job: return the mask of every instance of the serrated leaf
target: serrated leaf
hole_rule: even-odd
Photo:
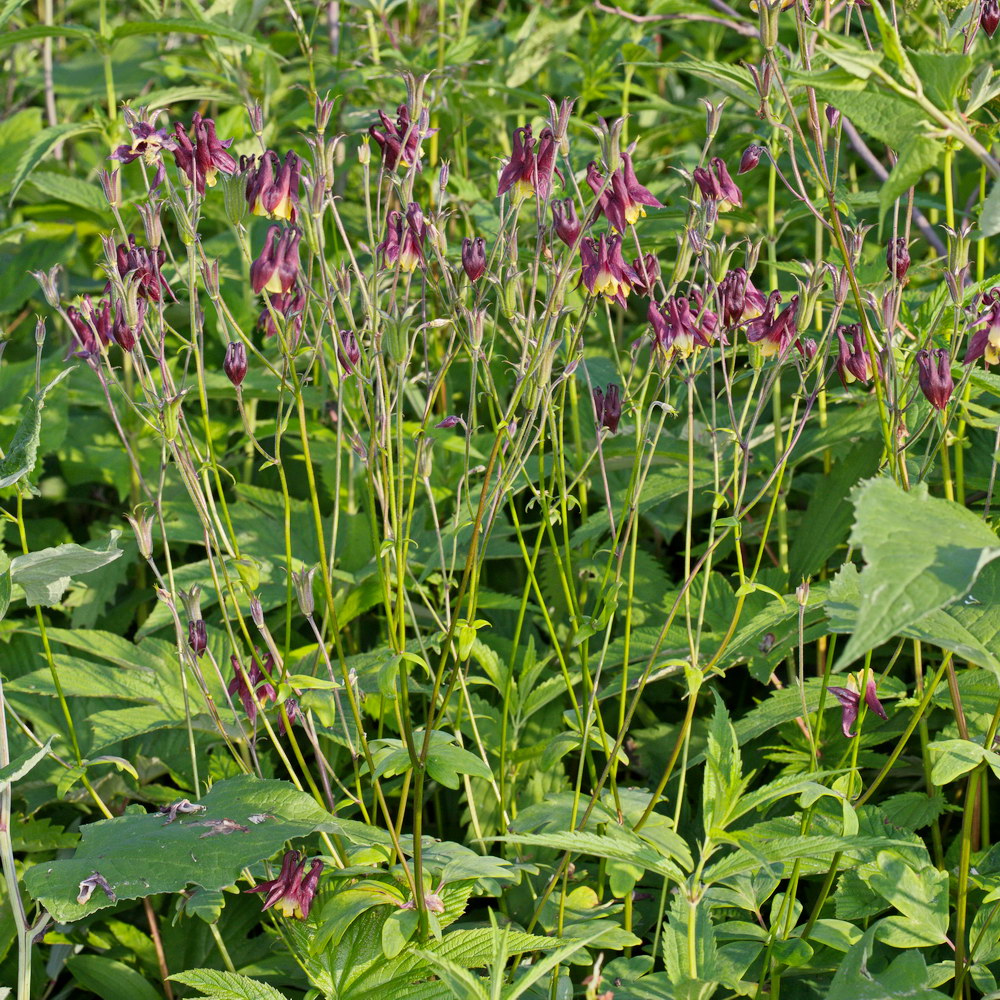
[[[50,390],[66,377],[74,369],[70,367],[62,370],[47,384],[28,397],[22,409],[21,417],[5,456],[0,462],[0,488],[9,487],[33,471],[36,463],[40,438],[41,414],[46,396]]]
[[[0,769],[0,788],[19,779],[32,770],[48,753],[55,736],[49,738],[43,746],[31,748],[20,755],[8,764]]]
[[[74,543],[68,543],[16,557],[11,564],[11,581],[22,587],[29,606],[43,605],[51,607],[57,604],[73,578],[95,570],[119,558],[123,554],[117,543],[122,531],[114,528],[104,548],[87,548]]]
[[[169,976],[171,980],[199,991],[210,1000],[288,1000],[287,996],[271,986],[243,975],[209,969],[195,969]]]
[[[31,174],[28,183],[42,193],[52,199],[76,206],[103,216],[110,211],[108,203],[99,187],[75,177],[50,171],[36,170]]]
[[[855,520],[851,543],[861,546],[866,565],[858,579],[859,603],[853,632],[834,669],[839,670],[925,616],[961,599],[970,591],[983,567],[1000,556],[1000,540],[975,514],[953,502],[932,497],[923,483],[907,493],[890,480],[882,478],[867,481],[854,492]]]
[[[95,123],[63,123],[45,128],[34,137],[22,155],[15,172],[8,203],[11,206],[20,188],[38,165],[57,144],[75,135],[97,130],[99,126]]]

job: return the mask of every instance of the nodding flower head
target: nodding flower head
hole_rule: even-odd
[[[275,151],[269,149],[257,160],[255,156],[241,157],[241,169],[246,180],[246,200],[251,212],[256,215],[293,222],[297,220],[301,169],[301,159],[292,151],[288,151],[283,162]]]
[[[302,233],[295,228],[284,228],[276,225],[269,228],[261,254],[252,264],[250,270],[251,286],[256,295],[265,290],[270,293],[288,293],[294,285],[299,269],[299,245]]]
[[[498,197],[513,189],[515,201],[520,201],[535,194],[538,182],[537,158],[534,148],[535,144],[530,125],[515,129],[513,136],[511,157],[501,173],[498,184]]]
[[[247,373],[248,368],[245,344],[241,340],[228,343],[223,364],[224,372],[235,387],[240,387]]]
[[[758,164],[762,155],[766,151],[764,146],[756,144],[751,144],[744,150],[737,173],[739,176],[754,169]]]
[[[274,702],[277,698],[277,693],[274,687],[266,677],[256,657],[252,657],[249,670],[245,670],[236,655],[232,655],[231,659],[234,675],[227,688],[230,697],[238,696],[243,705],[246,714],[251,724],[256,722],[258,711],[258,703]],[[272,655],[268,653],[264,659],[264,668],[269,676],[273,673],[274,663]]]
[[[632,267],[638,279],[634,284],[635,290],[644,295],[651,297],[654,293],[655,285],[660,276],[661,271],[658,258],[652,253],[647,253],[633,261]]]
[[[949,352],[943,348],[933,350],[922,350],[917,353],[918,377],[920,389],[927,400],[938,410],[944,410],[947,406],[954,389],[954,383],[951,371],[951,361]]]
[[[995,0],[983,0],[980,16],[980,25],[986,33],[988,37],[992,38],[997,29],[1000,24],[1000,4]]]
[[[621,405],[620,390],[617,384],[609,383],[604,392],[598,387],[593,388],[593,398],[596,420],[598,428],[606,426],[612,435],[618,430],[621,414]]]
[[[646,215],[645,207],[663,207],[661,202],[637,181],[631,158],[628,153],[621,153],[622,164],[607,181],[593,161],[588,165],[586,179],[597,199],[595,216],[603,214],[618,232],[624,234],[625,230]]]
[[[353,330],[346,329],[339,331],[337,354],[340,365],[348,375],[353,374],[357,369],[361,356],[360,348]]]
[[[731,177],[723,160],[718,157],[713,157],[710,162],[710,168],[699,167],[694,170],[693,177],[701,192],[703,202],[714,202],[719,212],[742,206],[742,193]]]
[[[860,324],[850,324],[838,327],[837,336],[839,343],[838,357],[836,363],[838,373],[845,387],[855,380],[865,384],[871,381],[873,373],[872,363],[866,347],[865,337]],[[883,373],[881,359],[876,356],[877,369],[880,377]],[[851,339],[851,346],[849,349],[847,341],[849,335]]]
[[[135,313],[134,322],[129,322],[129,308],[124,307],[121,301],[116,301],[112,331],[113,340],[127,353],[132,351],[136,345],[142,329],[146,306],[145,299],[137,298],[135,302]]]
[[[207,640],[206,623],[202,618],[197,620],[189,620],[188,625],[188,634],[189,646],[196,656],[202,657],[207,649]]]
[[[175,124],[172,151],[179,170],[197,190],[198,194],[204,195],[206,187],[215,186],[218,171],[230,175],[237,172],[238,164],[227,151],[233,140],[219,140],[216,134],[215,124],[212,119],[205,119],[198,113],[192,116],[191,136],[180,123]]]
[[[101,300],[100,305],[95,307],[89,295],[84,295],[79,310],[72,306],[66,307],[66,314],[73,328],[73,332],[80,347],[79,356],[87,357],[97,353],[113,340],[113,323],[110,300]]]
[[[724,325],[730,329],[761,316],[766,306],[766,301],[763,295],[753,284],[745,268],[736,268],[728,272],[718,286],[717,295]]]
[[[280,315],[285,319],[288,338],[293,344],[297,342],[303,323],[303,315],[305,308],[305,297],[301,291],[291,291],[287,293],[274,293],[270,295],[270,310],[265,306],[259,315],[257,325],[258,329],[264,330],[267,337],[275,337],[278,333],[278,327],[275,322],[275,314]]]
[[[262,882],[245,891],[249,893],[264,893],[263,910],[274,908],[285,917],[294,917],[303,921],[308,915],[318,888],[320,874],[324,866],[323,861],[317,858],[312,860],[306,872],[307,859],[296,850],[285,852],[278,878]]]
[[[904,237],[898,237],[889,242],[886,252],[886,261],[887,267],[898,283],[903,281],[910,266],[911,260],[906,241]]]
[[[691,299],[682,295],[677,295],[659,304],[651,299],[647,311],[647,318],[652,327],[655,348],[663,351],[667,359],[675,357],[686,358],[700,348],[709,347],[718,325],[717,316],[706,310],[702,311],[702,302],[695,300],[696,309],[692,310]]]
[[[558,238],[568,246],[573,246],[582,231],[582,226],[577,214],[574,198],[568,197],[561,200],[555,200],[551,203],[554,230]]]
[[[841,705],[842,711],[842,731],[845,737],[853,739],[856,734],[851,731],[859,715],[860,703],[860,696],[855,678],[852,674],[848,680],[848,687],[829,687],[829,691],[837,698]],[[877,696],[875,679],[869,673],[866,685],[865,696],[865,701],[869,709],[884,721],[888,718],[886,713]]]
[[[622,258],[620,237],[601,234],[598,240],[586,239],[581,243],[581,282],[592,295],[603,295],[608,301],[615,300],[624,306],[629,292],[633,286],[639,283],[638,275]]]
[[[796,318],[799,296],[794,294],[785,308],[775,317],[775,311],[781,302],[781,292],[773,291],[769,296],[760,315],[747,324],[747,337],[748,341],[759,345],[761,357],[765,358],[783,355],[789,346],[797,337],[797,329]]]
[[[462,266],[471,282],[476,282],[482,276],[486,269],[487,262],[486,257],[485,239],[481,236],[474,239],[466,237],[463,241],[461,254]]]
[[[377,111],[382,127],[381,131],[375,123],[369,127],[369,133],[379,146],[382,153],[384,166],[388,170],[395,170],[398,166],[408,170],[411,166],[417,171],[421,170],[421,161],[420,157],[422,140],[438,130],[427,128],[422,119],[415,123],[411,118],[408,107],[405,103],[398,106],[396,122],[392,121],[382,110]]]
[[[964,364],[970,364],[983,357],[986,365],[992,365],[1000,362],[1000,287],[996,287],[983,294],[982,301],[986,308],[969,329],[973,332],[964,359]]]
[[[154,302],[160,301],[164,292],[176,302],[176,298],[160,269],[165,261],[165,252],[161,246],[153,250],[137,245],[135,234],[130,234],[127,243],[120,243],[115,247],[116,265],[119,276],[124,280],[131,275],[136,284],[138,294]],[[110,293],[112,285],[109,281],[105,287],[105,294]]]

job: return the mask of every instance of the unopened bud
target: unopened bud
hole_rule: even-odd
[[[121,189],[120,172],[118,168],[112,171],[101,170],[99,176],[102,188],[106,199],[110,207],[117,208],[121,206]]]
[[[202,618],[197,620],[189,620],[188,625],[188,644],[194,654],[198,657],[203,656],[207,648],[207,642],[206,623]]]
[[[264,614],[260,600],[256,597],[251,597],[249,602],[251,618],[255,626],[259,629],[264,628]]]
[[[160,245],[163,237],[160,211],[162,203],[156,200],[139,204],[137,208],[142,219],[147,244],[151,250],[155,251]]]
[[[315,604],[313,589],[313,579],[317,571],[316,567],[292,573],[293,584],[301,613],[307,618],[313,615]]]
[[[35,271],[29,272],[36,280],[41,288],[47,303],[51,308],[58,309],[60,302],[60,296],[56,286],[61,265],[55,264],[48,272],[42,271]]]
[[[441,166],[439,173],[438,184],[439,190],[442,196],[444,195],[447,187],[450,173],[450,166],[448,161],[444,161]]]
[[[45,319],[37,316],[35,330],[35,340],[36,346],[40,349],[44,344],[46,333]]]
[[[256,102],[246,105],[246,108],[251,128],[255,136],[260,138],[264,129],[264,125],[263,108],[259,103]]]

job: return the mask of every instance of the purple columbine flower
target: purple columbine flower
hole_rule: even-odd
[[[146,165],[155,167],[155,173],[150,189],[155,192],[166,176],[163,160],[163,150],[172,151],[175,144],[165,129],[158,129],[142,117],[144,109],[137,115],[129,110],[126,113],[126,123],[133,138],[132,145],[122,144],[117,147],[110,157],[124,164],[130,163],[137,159],[141,158]]]
[[[501,173],[498,183],[498,197],[513,189],[515,201],[520,201],[535,194],[538,184],[537,159],[534,148],[535,144],[530,125],[514,129],[511,157]]]
[[[987,366],[1000,362],[1000,287],[996,287],[982,295],[982,302],[987,308],[969,329],[974,332],[971,338],[964,359],[964,364],[970,364],[983,357]]]
[[[188,638],[189,646],[196,656],[200,657],[203,656],[207,648],[207,642],[206,623],[202,618],[197,620],[190,620],[188,623]]]
[[[633,286],[639,283],[639,277],[621,255],[621,236],[601,234],[598,240],[586,239],[581,243],[581,282],[591,294],[604,296],[608,301],[615,300],[624,307],[629,292]]]
[[[992,38],[997,29],[1000,24],[1000,5],[997,0],[983,0],[980,15],[980,25],[986,33],[988,37]]]
[[[248,368],[246,350],[242,340],[228,343],[222,368],[234,387],[240,387],[247,373]]]
[[[711,339],[719,322],[713,313],[707,313],[708,323],[703,314],[701,326],[696,320],[696,313],[692,311],[690,300],[681,294],[665,300],[662,306],[651,300],[647,312],[647,318],[652,327],[655,347],[664,352],[668,359],[675,355],[686,358],[699,348],[711,346]]]
[[[568,246],[572,247],[580,235],[582,228],[581,223],[577,215],[575,203],[572,197],[568,197],[562,200],[554,200],[551,205],[553,218],[553,228],[558,238]]]
[[[354,332],[348,329],[339,330],[337,354],[339,363],[347,375],[353,374],[357,369],[361,356],[360,348]]]
[[[126,310],[120,301],[116,302],[112,330],[113,339],[125,352],[131,352],[136,345],[143,323],[146,305],[145,300],[137,297],[136,304],[136,321],[134,326],[129,324]]]
[[[160,271],[165,259],[165,253],[162,247],[158,247],[154,250],[138,245],[134,234],[130,234],[127,243],[121,243],[116,245],[116,265],[119,275],[123,280],[133,275],[140,295],[154,302],[160,301],[164,292],[177,302],[176,297]],[[105,285],[105,295],[111,291],[111,282]]]
[[[737,173],[739,176],[756,168],[762,155],[765,151],[765,147],[757,144],[751,144],[744,150]]]
[[[748,322],[762,315],[766,306],[766,301],[763,295],[753,284],[745,268],[736,268],[728,272],[718,286],[717,297],[724,324],[729,330],[744,322]]]
[[[246,179],[246,199],[251,212],[256,215],[293,222],[297,219],[301,168],[301,159],[292,151],[288,151],[282,163],[275,151],[267,150],[258,162],[254,156],[242,157],[240,168]]]
[[[897,237],[889,242],[886,252],[886,263],[889,270],[898,282],[903,281],[910,266],[911,260],[906,241],[904,237]]]
[[[382,153],[385,170],[395,170],[399,165],[408,170],[413,165],[418,173],[421,169],[420,150],[422,140],[436,132],[412,121],[407,105],[403,103],[397,107],[397,118],[394,123],[381,109],[378,113],[383,129],[379,130],[376,124],[369,126],[369,133],[379,146]]]
[[[588,164],[586,179],[597,199],[596,215],[604,215],[618,232],[624,234],[628,226],[633,225],[646,214],[645,207],[663,207],[661,202],[637,181],[631,158],[627,153],[623,153],[621,167],[611,176],[609,185],[605,186],[605,179],[594,162]]]
[[[699,167],[694,170],[693,177],[701,192],[703,201],[715,202],[720,212],[742,205],[742,193],[731,177],[723,160],[714,156],[710,161],[710,168]]]
[[[830,687],[828,691],[837,698],[842,707],[842,730],[846,738],[853,738],[856,734],[851,731],[858,717],[860,704],[860,696],[858,692],[850,688],[838,687]],[[869,674],[866,686],[865,701],[869,709],[885,721],[888,717],[877,696],[875,679]]]
[[[265,290],[271,293],[289,293],[294,285],[299,268],[299,245],[302,233],[297,229],[271,226],[268,231],[261,254],[252,264],[250,270],[251,285],[255,294],[259,294]]]
[[[272,294],[270,298],[271,311],[265,307],[258,316],[257,328],[264,330],[267,337],[275,337],[278,333],[278,328],[275,323],[271,310],[284,317],[288,325],[289,339],[295,343],[301,330],[305,305],[305,295],[300,291],[290,291],[286,293],[280,293]]]
[[[278,877],[261,883],[245,891],[249,893],[264,893],[263,910],[275,907],[284,917],[293,917],[302,920],[307,918],[317,891],[320,874],[324,866],[323,861],[317,858],[312,860],[308,872],[306,872],[307,859],[296,850],[286,852]]]
[[[466,237],[463,241],[461,255],[462,265],[471,282],[476,282],[485,272],[487,263],[485,238],[480,237],[474,239]]]
[[[944,349],[922,350],[917,353],[918,379],[921,391],[934,408],[943,411],[947,406],[954,389],[954,383],[951,371],[951,359],[948,351]]]
[[[658,258],[652,252],[648,252],[642,256],[632,261],[632,268],[639,280],[633,285],[638,293],[651,297],[653,295],[656,282],[659,278],[661,271]]]
[[[836,366],[838,373],[845,388],[855,380],[867,385],[871,380],[873,375],[872,363],[866,347],[864,335],[860,324],[838,326],[837,333],[839,348]],[[876,357],[878,374],[881,378],[883,372],[881,359]],[[852,346],[848,347],[846,336],[851,336]]]
[[[749,342],[758,344],[763,358],[783,355],[789,346],[797,337],[796,316],[799,298],[797,294],[792,296],[787,306],[775,317],[775,311],[781,302],[781,292],[773,291],[768,297],[761,315],[750,321],[747,327],[747,338]]]
[[[597,427],[606,427],[612,435],[617,431],[621,415],[621,405],[620,390],[617,384],[610,382],[604,391],[597,387],[593,388],[593,398]]]
[[[197,113],[192,116],[191,137],[180,122],[175,124],[172,151],[179,170],[196,189],[199,195],[204,195],[206,187],[215,186],[218,171],[230,176],[238,171],[238,163],[227,151],[233,140],[218,140],[213,119],[205,119]]]

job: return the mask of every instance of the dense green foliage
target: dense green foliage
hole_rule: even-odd
[[[0,166],[0,997],[199,997],[263,1000],[704,1000],[733,997],[852,1000],[1000,996],[1000,861],[991,809],[1000,768],[1000,548],[994,490],[1000,449],[1000,291],[993,291],[1000,209],[993,46],[997,1],[748,6],[701,0],[579,4],[144,0],[122,3],[0,3],[0,55],[7,69]]]

